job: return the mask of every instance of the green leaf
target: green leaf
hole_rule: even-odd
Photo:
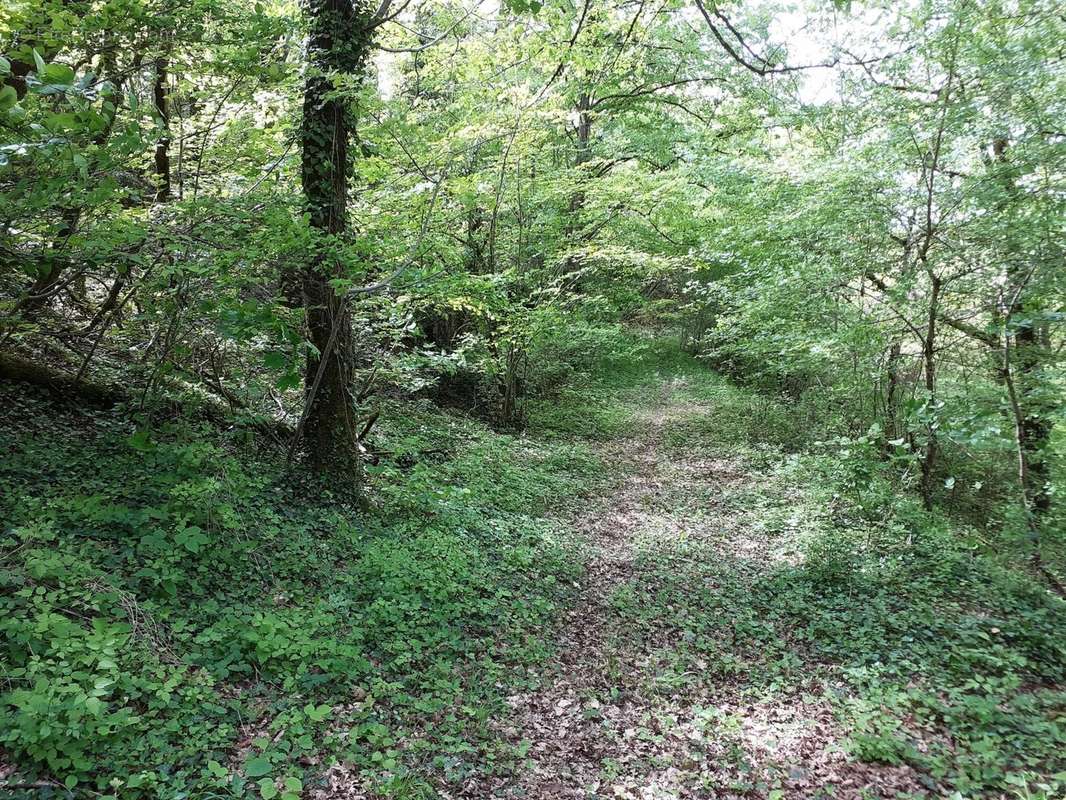
[[[76,114],[69,112],[62,112],[62,113],[50,115],[47,119],[47,125],[54,130],[70,130],[79,127],[79,121]]]
[[[204,534],[200,528],[196,526],[189,526],[179,531],[175,536],[175,541],[191,553],[199,553],[203,545],[208,541],[208,537]]]
[[[207,766],[208,770],[216,777],[223,778],[228,775],[228,770],[216,760],[209,760]]]
[[[131,436],[128,441],[129,445],[134,449],[143,452],[147,452],[154,449],[154,444],[150,442],[150,432],[145,429],[140,429]]]
[[[312,704],[309,704],[304,707],[304,711],[311,720],[316,722],[320,722],[326,719],[330,714],[332,710],[331,706],[325,704],[317,706],[317,707]]]
[[[284,390],[296,388],[302,384],[302,378],[300,374],[296,372],[289,372],[279,378],[275,383],[276,388],[280,390]]]
[[[0,91],[0,111],[6,111],[13,108],[17,103],[18,99],[16,90],[10,86],[4,86]]]
[[[269,774],[272,770],[272,766],[269,760],[263,757],[255,757],[245,763],[245,772],[248,777],[257,777]]]
[[[59,85],[69,85],[73,83],[75,75],[74,70],[67,65],[56,63],[51,63],[39,72],[39,78],[45,83]]]
[[[272,780],[267,778],[264,778],[258,782],[260,794],[264,800],[271,800],[278,795],[278,791]]]
[[[263,360],[264,364],[268,369],[277,370],[283,369],[287,363],[287,359],[284,353],[277,351],[270,351],[265,354]]]

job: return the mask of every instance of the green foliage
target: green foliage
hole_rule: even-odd
[[[3,745],[28,772],[129,797],[260,793],[298,791],[287,787],[314,777],[295,767],[297,754],[313,752],[346,758],[369,776],[398,771],[415,753],[400,753],[394,744],[426,715],[446,715],[436,730],[419,733],[417,752],[453,753],[461,764],[490,740],[480,723],[501,701],[500,691],[548,653],[539,636],[578,567],[542,514],[599,479],[600,465],[580,444],[543,444],[490,433],[482,425],[444,414],[425,403],[393,406],[379,441],[393,452],[373,471],[382,509],[361,514],[286,485],[275,454],[250,452],[236,441],[210,443],[201,431],[178,425],[136,432],[120,419],[53,404],[32,395],[7,395],[4,402],[17,411],[2,433],[5,452],[3,573]],[[242,724],[264,731],[256,753],[234,764]],[[431,452],[446,441],[454,452]],[[352,691],[364,699],[351,709]]]
[[[856,758],[911,766],[960,797],[1061,795],[1062,605],[1043,588],[1061,584],[1066,562],[1066,322],[1063,14],[1050,0],[935,0],[852,9],[850,3],[663,4],[506,2],[490,15],[471,3],[99,0],[13,0],[0,13],[0,372],[68,395],[69,405],[5,382],[0,440],[0,749],[43,792],[138,798],[295,797],[319,787],[329,765],[386,797],[430,797],[434,779],[460,784],[474,772],[513,769],[528,754],[500,745],[493,723],[505,697],[551,656],[550,629],[582,568],[562,512],[613,477],[596,454],[650,429],[671,456],[737,459],[766,479],[732,509],[781,556],[769,578],[754,580],[745,554],[693,568],[677,552],[644,554],[656,583],[618,587],[610,607],[644,625],[675,616],[684,641],[656,688],[676,689],[697,660],[757,691],[776,692],[809,668],[839,689],[832,697]],[[320,386],[317,363],[345,362],[328,378],[344,437],[322,437],[361,465],[309,478],[295,456],[316,456],[306,422]],[[705,487],[676,505],[696,517],[721,499]],[[669,420],[645,415],[666,392],[685,406]],[[368,507],[352,508],[341,489],[361,484],[364,449]],[[739,720],[711,713],[738,754]]]
[[[702,375],[691,369],[673,384],[684,408],[697,397],[701,403],[667,431],[676,453],[690,458],[730,451],[758,471],[752,484],[719,491],[709,498],[679,493],[672,508],[680,519],[698,518],[706,502],[729,507],[755,555],[724,557],[721,542],[693,536],[665,549],[641,551],[636,578],[619,586],[611,600],[621,619],[621,635],[638,637],[666,619],[678,629],[670,674],[680,687],[713,676],[754,699],[783,702],[796,690],[827,692],[845,731],[850,754],[861,761],[909,765],[950,796],[981,797],[1053,787],[1064,767],[1066,650],[1059,632],[1066,623],[1066,603],[978,547],[970,530],[955,525],[941,513],[924,511],[915,497],[896,490],[892,464],[881,460],[870,439],[784,456],[779,445],[768,446],[760,431],[725,428],[725,441],[687,435],[710,427],[710,420],[761,413],[766,399],[737,388],[712,375]]]

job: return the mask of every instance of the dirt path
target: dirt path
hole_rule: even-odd
[[[630,700],[608,705],[601,698],[622,678],[641,668],[640,664],[629,663],[632,654],[621,648],[611,598],[635,576],[638,542],[647,535],[666,535],[670,529],[656,516],[663,492],[661,457],[663,428],[668,412],[669,387],[665,387],[655,403],[644,416],[641,437],[614,444],[607,457],[624,465],[627,475],[616,491],[600,504],[580,515],[572,524],[588,541],[587,573],[577,601],[568,612],[562,628],[560,660],[550,682],[535,693],[509,698],[520,723],[521,739],[530,742],[530,771],[523,777],[518,794],[530,797],[592,797],[603,786],[603,763],[613,757],[617,762],[632,718],[641,710]],[[622,741],[616,739],[618,725],[622,725]]]
[[[665,384],[641,417],[638,437],[611,443],[603,454],[627,476],[616,489],[570,522],[587,542],[587,572],[576,601],[566,614],[559,633],[559,659],[536,691],[509,697],[513,714],[497,723],[498,732],[527,755],[519,776],[482,779],[463,788],[462,798],[532,798],[536,800],[575,798],[630,798],[637,800],[756,797],[774,799],[820,796],[820,788],[831,784],[837,798],[893,797],[896,790],[913,787],[913,777],[905,768],[871,767],[850,762],[838,745],[842,735],[822,694],[826,687],[799,685],[766,699],[744,691],[742,675],[732,682],[701,672],[702,662],[680,666],[677,656],[685,631],[666,615],[642,619],[641,603],[662,589],[665,562],[681,571],[695,559],[731,559],[740,582],[758,579],[760,572],[794,555],[752,535],[727,501],[754,479],[742,465],[726,458],[709,458],[666,446],[664,436],[668,426],[699,410],[685,403],[678,383]]]

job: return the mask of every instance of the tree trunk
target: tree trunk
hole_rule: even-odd
[[[1043,365],[1046,360],[1046,329],[1032,320],[1025,318],[1029,311],[1023,302],[1011,314],[1012,319],[1020,318],[1014,336],[1014,344],[1019,403],[1023,415],[1016,426],[1017,448],[1027,467],[1020,473],[1028,508],[1034,522],[1038,524],[1051,508],[1047,451],[1053,426],[1050,420],[1050,410],[1041,397],[1047,390],[1044,384]]]
[[[591,159],[590,141],[591,133],[591,96],[586,92],[579,96],[577,108],[576,145],[574,164],[579,171],[578,178],[579,184],[584,182],[584,177],[579,169]],[[585,202],[585,192],[579,187],[570,197],[569,210],[572,217],[570,223],[571,230],[575,229],[577,224],[576,216],[583,209]]]
[[[464,258],[466,273],[473,275],[484,274],[486,265],[482,237],[482,230],[485,218],[484,212],[478,203],[474,203],[467,212],[466,219],[466,246]]]
[[[169,201],[171,193],[171,177],[169,147],[170,143],[167,77],[167,59],[161,56],[155,60],[154,69],[153,100],[160,130],[155,146],[154,162],[157,184],[155,201],[161,203]]]
[[[312,227],[322,234],[319,251],[303,272],[302,291],[309,339],[317,352],[308,355],[305,371],[305,405],[302,431],[309,462],[315,470],[335,472],[359,480],[360,466],[353,386],[354,356],[350,299],[334,290],[330,280],[343,275],[343,268],[334,251],[347,229],[347,184],[349,169],[349,112],[347,100],[338,94],[333,82],[333,75],[361,75],[365,67],[370,41],[369,11],[349,0],[309,0],[310,29],[302,124],[302,186]]]
[[[885,439],[889,441],[898,440],[903,434],[900,418],[901,350],[901,342],[897,339],[892,342],[888,353],[886,370],[887,380],[887,385],[885,401]]]
[[[887,387],[885,401],[885,453],[891,452],[891,446],[886,442],[896,440],[906,435],[906,427],[901,417],[901,397],[903,392],[901,368],[902,364],[902,338],[906,331],[902,331],[894,336],[889,349],[886,366]],[[908,220],[902,242],[903,247],[900,274],[900,280],[909,280],[913,267],[913,252],[915,244],[914,229],[915,216],[912,214]],[[875,285],[884,290],[888,289],[882,281],[874,280]]]
[[[590,95],[585,91],[579,96],[577,105],[576,144],[574,163],[577,185],[569,198],[567,222],[565,227],[570,241],[575,243],[578,239],[577,234],[581,227],[581,219],[586,201],[586,194],[584,187],[586,176],[582,168],[591,158],[590,142],[592,121],[590,112],[592,105]],[[579,259],[576,255],[570,254],[564,262],[566,271],[571,272],[577,268]],[[576,283],[572,288],[576,291],[579,287]]]
[[[930,271],[931,287],[926,331],[923,340],[923,368],[927,402],[926,442],[921,463],[921,492],[924,508],[932,509],[932,491],[934,472],[939,450],[935,420],[933,416],[936,412],[936,376],[935,347],[937,332],[936,325],[939,308],[941,285],[940,279]]]

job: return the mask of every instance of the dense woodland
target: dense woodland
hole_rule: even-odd
[[[1066,782],[1066,18],[1054,0],[653,0],[186,0],[9,0],[0,12],[0,793],[13,798],[634,798],[1064,798]]]

